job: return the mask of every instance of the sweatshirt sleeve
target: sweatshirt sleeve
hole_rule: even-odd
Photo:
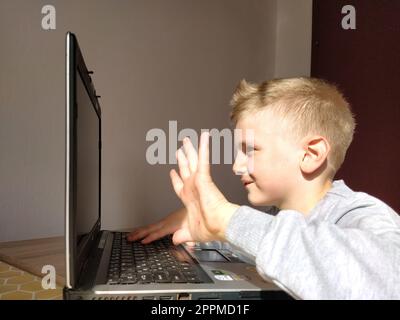
[[[400,273],[398,269],[400,264],[400,229],[388,219],[381,215],[373,215],[352,212],[352,224],[345,227],[326,221],[316,221],[309,224],[301,213],[291,210],[282,210],[276,217],[243,205],[236,210],[229,223],[226,232],[227,240],[233,245],[254,257],[257,269],[261,276],[274,283],[295,298],[306,299],[400,299]]]

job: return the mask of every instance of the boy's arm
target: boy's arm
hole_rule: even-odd
[[[208,146],[209,133],[203,132],[200,139],[199,158],[188,139],[184,140],[185,154],[181,149],[177,152],[179,175],[174,169],[170,173],[174,190],[187,209],[188,225],[174,233],[174,242],[197,241],[229,240],[232,244],[256,258],[256,264],[259,272],[296,297],[308,299],[348,298],[400,298],[400,282],[398,268],[400,261],[400,225],[385,217],[382,212],[375,213],[375,221],[369,222],[370,214],[364,215],[365,209],[356,209],[348,210],[344,213],[356,215],[352,224],[338,226],[327,221],[311,222],[307,223],[303,215],[297,211],[283,210],[275,217],[245,206],[240,207],[228,201],[213,182],[210,174]],[[370,228],[377,222],[382,223],[381,228]],[[358,213],[362,218],[357,218]]]
[[[249,254],[255,257],[257,269],[262,276],[276,284],[295,297],[305,299],[355,299],[400,298],[400,274],[398,270],[400,263],[400,230],[388,217],[368,211],[359,211],[355,210],[347,214],[352,216],[347,226],[343,227],[324,221],[307,224],[303,215],[299,212],[288,210],[283,210],[275,217],[243,205],[233,215],[225,232],[227,240]]]

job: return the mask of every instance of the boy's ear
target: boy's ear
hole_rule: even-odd
[[[319,136],[309,136],[304,139],[302,143],[303,149],[302,158],[300,163],[300,167],[301,171],[305,174],[311,174],[317,171],[324,163],[330,151],[330,146],[328,142],[325,137]]]

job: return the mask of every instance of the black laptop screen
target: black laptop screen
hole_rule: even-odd
[[[76,227],[77,243],[78,247],[92,230],[99,218],[99,185],[100,181],[99,172],[100,161],[99,156],[99,119],[97,115],[88,93],[78,72],[77,71],[76,95],[77,99],[76,140],[77,145],[76,153]]]

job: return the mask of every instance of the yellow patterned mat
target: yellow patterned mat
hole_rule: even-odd
[[[38,277],[5,263],[0,261],[0,300],[62,300],[62,287],[58,286],[54,289],[50,289],[46,290],[42,288],[41,281],[42,279]]]

